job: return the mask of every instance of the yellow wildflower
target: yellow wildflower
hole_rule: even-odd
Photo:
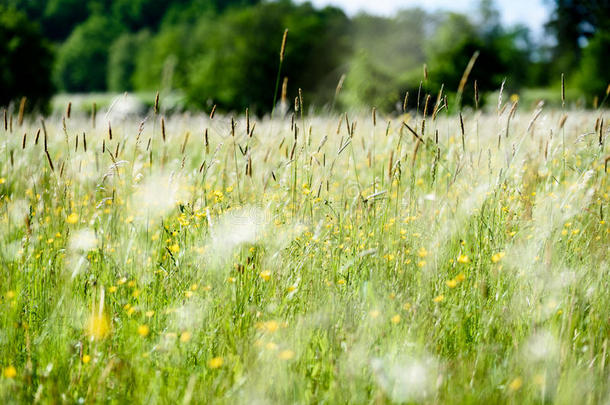
[[[102,339],[106,337],[110,334],[110,324],[108,319],[106,315],[93,314],[89,319],[86,326],[86,334],[92,338],[97,340]]]
[[[224,362],[222,357],[214,357],[208,361],[208,364],[209,368],[214,369],[216,369],[222,366]]]
[[[450,288],[455,288],[457,286],[458,282],[456,279],[446,280],[446,285]]]
[[[293,358],[294,358],[295,354],[292,350],[286,349],[288,350],[283,350],[279,353],[278,357],[283,360],[289,360]]]
[[[150,330],[148,326],[148,325],[143,324],[138,327],[137,332],[140,336],[145,337],[149,335]]]
[[[503,252],[499,252],[495,254],[494,254],[491,259],[493,263],[496,263],[500,261],[505,255],[505,253]]]
[[[271,272],[268,270],[263,270],[265,271],[261,271],[259,275],[264,281],[269,281],[271,276]]]
[[[421,258],[423,258],[427,256],[428,254],[427,250],[423,247],[421,247],[418,251],[418,256]]]
[[[4,368],[3,372],[3,376],[6,378],[11,379],[15,378],[17,374],[17,372],[14,366],[10,365],[8,367]]]
[[[519,390],[522,386],[523,385],[523,381],[521,377],[517,377],[509,384],[509,388],[511,391],[515,391]]]
[[[78,214],[74,213],[72,213],[67,216],[66,221],[69,224],[75,224],[77,223],[79,218]]]
[[[181,333],[180,340],[180,341],[184,343],[189,342],[192,336],[190,332],[189,331],[185,331]]]
[[[470,261],[469,257],[467,255],[461,254],[460,254],[457,259],[457,262],[461,264],[468,264]]]

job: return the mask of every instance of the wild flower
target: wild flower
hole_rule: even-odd
[[[17,371],[15,367],[11,365],[9,365],[3,369],[3,376],[8,379],[12,379],[16,377],[17,375]]]
[[[221,367],[223,365],[224,361],[222,357],[214,357],[208,361],[208,367],[212,369],[217,369]]]
[[[150,330],[149,326],[145,324],[138,325],[137,332],[141,337],[145,337],[149,335],[150,331]]]

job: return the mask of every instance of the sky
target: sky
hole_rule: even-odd
[[[479,0],[308,0],[313,4],[320,7],[327,5],[333,5],[344,9],[348,15],[353,15],[360,11],[365,11],[371,14],[390,16],[399,9],[404,8],[420,7],[429,11],[434,11],[439,9],[457,11],[465,13],[476,9]],[[495,0],[495,4],[500,10],[503,23],[509,25],[520,23],[529,26],[535,35],[542,35],[543,25],[548,18],[550,11],[548,1],[545,6],[545,0]],[[302,3],[306,0],[298,0]]]

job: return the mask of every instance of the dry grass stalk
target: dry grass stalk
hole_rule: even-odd
[[[545,102],[541,101],[538,104],[533,116],[528,125],[526,132],[529,132],[530,130],[533,126],[535,122],[542,112],[543,107]]]
[[[475,80],[474,83],[474,92],[475,104],[475,108],[478,109],[479,103],[479,89],[477,80]]]
[[[423,143],[423,139],[418,135],[416,131],[409,126],[406,122],[402,122],[403,126],[405,126],[419,142]]]
[[[461,111],[459,114],[460,125],[461,133],[461,138],[463,150],[464,153],[465,151],[465,132],[463,118]]]
[[[563,128],[568,117],[568,114],[564,114],[561,118],[559,122],[559,129],[561,129]]]
[[[283,36],[282,41],[280,52],[280,62],[283,62],[285,55],[285,49],[287,40],[288,30],[289,29],[285,29]]]
[[[181,154],[183,154],[185,153],[185,149],[187,144],[190,137],[190,132],[187,131],[185,137],[183,144],[181,148]]]
[[[301,115],[302,117],[303,111],[303,93],[301,88],[299,88],[298,91],[298,96],[299,104]]]
[[[502,106],[503,93],[506,80],[505,78],[502,82],[498,98],[497,112],[499,116],[503,111]]]
[[[166,137],[165,122],[164,117],[161,117],[161,125],[162,139],[164,143],[166,141]]]
[[[340,78],[336,88],[335,94],[335,98],[337,97],[342,89],[346,76],[344,73]]]
[[[50,166],[52,172],[53,171],[54,173],[54,166],[50,155],[47,149],[45,147],[45,152],[49,166]]]
[[[206,154],[209,154],[209,143],[208,132],[209,132],[207,128],[206,127],[204,134],[204,138]]]
[[[283,81],[281,93],[281,102],[284,106],[287,102],[287,97],[288,81],[288,77],[285,77]]]
[[[246,168],[246,176],[252,177],[252,160],[250,154],[248,154],[248,158]]]
[[[515,100],[512,105],[508,115],[506,129],[505,134],[505,138],[507,138],[508,140],[510,124],[511,120],[516,112],[516,109],[518,105],[518,100]]]
[[[457,93],[458,105],[461,101],[461,98],[469,76],[479,55],[479,51],[475,51],[468,63],[464,71],[459,84]]]
[[[435,121],[437,115],[441,108],[441,101],[443,100],[443,96],[444,84],[441,84],[441,87],[438,94],[436,102],[434,107],[432,116],[432,120]]]
[[[21,98],[19,109],[18,120],[18,125],[21,127],[23,123],[25,108],[25,107],[27,99],[25,96]]]
[[[46,126],[45,122],[43,118],[40,119],[43,131],[44,137],[44,149],[45,151],[48,150],[48,137],[47,133]]]
[[[414,168],[416,161],[419,148],[421,143],[424,143],[422,142],[416,142],[413,153],[412,164],[412,168]]]

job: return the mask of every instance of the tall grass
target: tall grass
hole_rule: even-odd
[[[232,403],[603,403],[609,400],[608,309],[610,305],[608,145],[607,112],[551,111],[522,112],[501,103],[496,114],[463,111],[459,116],[448,114],[440,96],[433,114],[385,116],[379,112],[346,116],[306,116],[301,95],[297,101],[302,120],[215,116],[161,116],[158,98],[148,119],[129,117],[106,124],[103,114],[86,117],[73,111],[38,122],[27,117],[19,129],[31,138],[43,129],[44,145],[10,131],[8,123],[0,131],[0,366],[0,396],[5,402]]]

